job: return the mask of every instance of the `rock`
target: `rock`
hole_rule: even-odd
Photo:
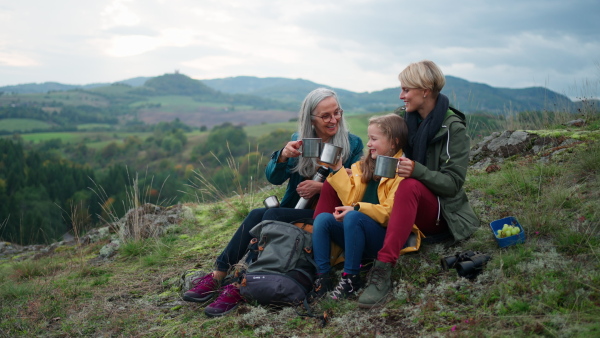
[[[581,127],[584,125],[585,125],[585,120],[581,119],[577,119],[565,123],[564,125],[570,126]]]
[[[182,206],[178,205],[165,208],[147,203],[138,208],[129,210],[126,215],[117,222],[113,223],[112,226],[120,230],[121,238],[129,238],[140,239],[160,236],[164,234],[170,225],[177,224],[183,219],[184,212],[182,212]]]
[[[498,165],[494,164],[489,165],[485,170],[488,173],[499,171],[501,169]]]
[[[115,255],[117,251],[121,244],[119,240],[114,240],[110,243],[109,243],[100,249],[99,257],[103,258],[109,258]]]
[[[194,285],[193,280],[197,278],[202,277],[211,272],[209,272],[202,270],[194,269],[190,269],[192,270],[187,270],[183,273],[181,274],[180,279],[178,285],[178,287],[180,287],[182,291],[186,291],[191,289]]]
[[[505,159],[516,155],[520,155],[524,156],[533,155],[539,156],[541,161],[546,161],[549,155],[560,154],[559,148],[564,148],[571,147],[583,141],[576,140],[569,138],[569,132],[539,131],[505,131],[502,133],[494,133],[480,142],[471,149],[469,156],[472,169],[479,170],[486,169],[487,172],[494,172],[497,168],[489,166],[502,163]]]

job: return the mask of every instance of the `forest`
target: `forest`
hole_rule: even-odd
[[[241,127],[226,123],[215,127],[209,132],[205,142],[192,147],[186,159],[181,154],[187,144],[186,132],[191,130],[177,120],[170,123],[162,122],[153,127],[152,134],[144,139],[135,136],[127,137],[122,143],[112,142],[99,149],[92,148],[83,143],[77,144],[66,143],[59,139],[53,139],[35,144],[25,142],[17,135],[10,138],[0,138],[0,240],[26,244],[47,243],[58,240],[69,230],[83,231],[104,222],[109,222],[125,213],[133,186],[142,193],[139,202],[148,202],[165,206],[187,201],[210,200],[218,197],[213,193],[204,190],[194,178],[199,174],[220,191],[219,196],[236,192],[247,187],[264,185],[262,158],[289,140],[290,132],[286,130],[278,130],[259,138],[249,138]]]

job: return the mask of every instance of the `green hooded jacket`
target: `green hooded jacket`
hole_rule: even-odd
[[[438,220],[440,214],[447,222],[455,241],[459,241],[469,237],[479,226],[479,221],[470,205],[463,187],[465,180],[469,161],[470,139],[467,134],[464,114],[451,107],[447,112],[442,126],[427,147],[427,157],[426,166],[416,162],[412,177],[420,181],[438,197],[440,206],[438,213]]]

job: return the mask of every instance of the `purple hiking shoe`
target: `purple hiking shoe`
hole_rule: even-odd
[[[244,302],[243,298],[240,294],[239,288],[236,285],[230,284],[223,287],[220,294],[215,301],[206,307],[204,312],[207,316],[212,317],[216,317],[225,315],[230,312],[237,308],[240,304]]]
[[[220,281],[213,278],[214,276],[212,272],[211,273],[199,278],[193,280],[193,283],[196,283],[194,287],[183,294],[183,300],[191,302],[197,302],[202,303],[207,301],[211,299],[216,293],[219,289],[221,285]]]

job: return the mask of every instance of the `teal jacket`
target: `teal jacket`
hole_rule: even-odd
[[[289,179],[285,194],[280,203],[280,207],[291,208],[295,207],[300,198],[296,190],[297,186],[304,180],[313,178],[304,178],[298,173],[292,171],[298,160],[297,158],[289,158],[286,162],[278,163],[277,162],[281,149],[273,153],[265,169],[265,174],[267,179],[271,184],[280,185]],[[350,168],[353,163],[358,161],[362,156],[364,147],[361,139],[354,134],[348,133],[350,148],[350,154],[347,160],[343,164],[345,168]],[[294,133],[291,139],[293,141],[297,140],[298,134]]]
[[[479,226],[479,221],[471,207],[463,187],[466,177],[469,160],[470,140],[466,132],[465,115],[458,110],[450,108],[447,112],[442,126],[427,147],[427,155],[426,167],[416,161],[412,177],[419,180],[439,198],[440,206],[437,218],[441,215],[447,222],[454,239],[458,241],[469,237]]]

